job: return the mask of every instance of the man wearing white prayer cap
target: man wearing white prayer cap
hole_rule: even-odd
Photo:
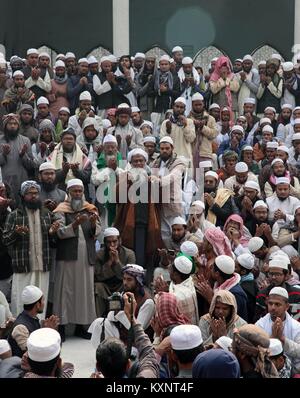
[[[257,70],[253,68],[253,59],[251,55],[248,54],[243,57],[242,65],[242,69],[237,75],[240,87],[238,94],[238,111],[241,116],[244,112],[244,99],[251,97],[255,101],[259,85],[260,81],[260,77]]]
[[[174,60],[176,64],[176,71],[178,74],[178,72],[182,65],[183,55],[183,48],[179,46],[174,46],[172,50],[172,57]]]
[[[131,122],[135,128],[140,129],[142,124],[144,121],[141,115],[141,111],[139,107],[135,106],[134,106],[132,107],[131,108]]]
[[[269,290],[268,294],[267,309],[268,313],[257,321],[256,325],[260,327],[268,333],[273,338],[279,339],[282,343],[284,354],[292,361],[292,376],[297,373],[299,373],[300,361],[300,355],[295,354],[300,348],[300,327],[299,322],[290,315],[288,311],[290,306],[289,302],[290,300],[291,292],[289,292],[284,288],[280,286],[276,286]]]
[[[81,93],[87,91],[92,92],[92,79],[88,76],[89,70],[89,66],[87,58],[80,58],[78,61],[78,70],[76,74],[70,75],[69,68],[69,61],[71,60],[66,60],[66,64],[68,71],[69,78],[67,88],[67,95],[69,102],[71,113],[73,115],[75,114],[75,110],[79,107],[79,101],[80,101],[79,97]],[[73,64],[72,62],[71,67],[72,70],[71,73],[73,72]],[[75,61],[73,59],[74,63],[75,65]]]
[[[147,152],[148,156],[148,160],[147,164],[151,167],[155,160],[158,158],[159,154],[160,153],[156,152],[156,139],[154,136],[148,135],[149,136],[145,136],[143,141],[145,150]]]
[[[195,325],[178,325],[173,328],[170,335],[171,348],[172,348],[171,356],[176,363],[178,368],[177,378],[192,378],[192,365],[197,355],[204,351],[203,340],[201,332],[199,327]]]
[[[31,90],[25,86],[25,80],[24,73],[20,70],[16,70],[13,74],[13,84],[11,87],[4,91],[2,106],[5,106],[6,110],[5,114],[6,113],[16,113],[22,109],[24,105],[30,106],[34,106],[34,102],[35,96],[32,90]],[[18,92],[22,89],[22,95]]]
[[[65,63],[61,60],[57,60],[54,66],[55,74],[54,72],[54,77],[51,81],[51,90],[49,98],[51,98],[50,105],[49,109],[51,114],[57,119],[59,112],[62,107],[69,107],[69,102],[67,98],[67,81],[68,77]]]
[[[295,71],[293,62],[285,62],[282,64],[283,76],[283,86],[282,103],[286,103],[290,104],[293,108],[296,106],[296,102],[298,102],[298,97],[294,94],[300,90],[300,81]]]
[[[289,358],[284,354],[282,342],[277,338],[270,338],[270,344],[268,349],[269,351],[269,356],[271,360],[275,366],[278,372],[279,377],[282,378],[291,378],[291,362]]]
[[[195,131],[195,127],[193,122],[190,118],[186,118],[184,115],[186,107],[186,99],[182,97],[178,97],[175,101],[173,107],[173,113],[169,120],[164,120],[161,126],[160,137],[170,136],[174,143],[174,149],[177,155],[185,157],[188,160],[190,160],[189,164],[191,165],[192,153],[192,145],[196,137]]]
[[[140,72],[143,67],[145,60],[146,57],[144,53],[140,52],[137,52],[134,57],[133,64],[134,70],[136,75]]]
[[[95,269],[94,273],[95,277],[95,300],[97,317],[103,316],[107,310],[107,298],[115,292],[122,290],[122,284],[123,280],[122,273],[122,269],[128,264],[136,264],[136,257],[134,251],[124,246],[121,239],[119,230],[114,227],[109,227],[104,230],[104,247],[100,249],[97,253]]]
[[[249,181],[253,181],[257,183],[258,183],[258,179],[257,178],[253,173],[249,171],[248,166],[245,162],[238,162],[235,166],[235,175],[226,179],[224,184],[224,188],[236,192],[242,193],[242,188],[244,188],[246,182]]]
[[[213,268],[211,274],[212,278],[215,282],[214,289],[208,294],[212,298],[214,293],[218,292],[220,290],[227,290],[235,296],[237,307],[237,314],[247,322],[248,318],[247,301],[247,295],[239,284],[241,279],[240,275],[235,272],[235,262],[232,257],[225,255],[220,255],[215,258]]]
[[[185,114],[187,117],[192,109],[192,97],[195,92],[198,88],[200,83],[200,78],[199,74],[196,69],[193,65],[193,59],[189,57],[184,57],[182,60],[182,65],[178,72],[178,76],[180,80],[181,86],[181,92],[180,96],[187,99],[186,104]]]
[[[209,113],[213,118],[214,116],[215,121],[218,122],[220,121],[220,106],[216,103],[212,103],[209,107]]]

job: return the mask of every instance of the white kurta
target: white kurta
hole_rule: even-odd
[[[279,200],[276,193],[273,194],[273,195],[267,198],[266,197],[266,202],[269,208],[269,221],[273,220],[275,211],[279,209],[280,210],[286,215],[286,221],[293,221],[295,212],[295,210],[300,204],[300,200],[292,196],[290,196],[286,199],[283,201]]]

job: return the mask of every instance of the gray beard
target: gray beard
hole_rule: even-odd
[[[71,207],[74,212],[78,212],[79,211],[83,208],[84,202],[83,198],[81,199],[73,199],[72,197],[71,202]]]

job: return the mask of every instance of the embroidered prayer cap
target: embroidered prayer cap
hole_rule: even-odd
[[[275,184],[276,186],[282,184],[286,184],[290,185],[290,181],[289,178],[285,177],[276,177],[275,182]]]
[[[179,103],[179,102],[185,105],[186,107],[186,99],[183,97],[179,97],[173,102],[175,103]]]
[[[286,270],[288,270],[288,263],[289,259],[285,256],[280,256],[280,255],[273,257],[269,262],[269,268],[278,268]]]
[[[192,102],[198,100],[199,100],[203,101],[204,99],[204,98],[199,92],[195,92],[197,93],[193,94],[191,98]]]
[[[132,114],[133,113],[137,113],[141,112],[139,107],[135,106],[131,107]]]
[[[187,225],[187,224],[184,218],[183,218],[179,216],[178,216],[174,218],[171,224],[171,226],[176,225]]]
[[[33,285],[28,285],[23,289],[21,299],[22,297],[22,303],[25,305],[29,305],[35,303],[40,300],[43,295],[43,292],[37,287]]]
[[[244,162],[238,162],[235,166],[235,172],[238,173],[243,173],[248,172],[248,165]]]
[[[275,115],[276,113],[276,109],[275,108],[271,106],[267,106],[264,110],[264,112],[267,111],[272,111]]]
[[[146,58],[145,54],[141,52],[137,52],[134,57],[134,59],[139,59],[137,58],[144,59]]]
[[[207,160],[205,161],[200,161],[199,163],[199,167],[202,168],[209,168],[213,166],[212,162],[211,160]]]
[[[256,102],[255,98],[247,97],[249,98],[245,98],[243,102],[245,104],[254,104],[255,106]]]
[[[289,148],[287,146],[281,145],[279,147],[278,145],[277,151],[282,151],[288,154],[289,154]]]
[[[85,63],[89,64],[88,63],[88,59],[84,57],[85,58],[81,58],[78,60],[78,64]]]
[[[106,228],[104,231],[104,239],[105,237],[116,236],[120,236],[119,230],[113,227],[109,227],[111,228]]]
[[[92,101],[92,99],[91,95],[89,91],[84,91],[80,94],[79,99],[79,101],[83,101],[85,100]]]
[[[38,55],[39,54],[38,50],[34,48],[31,48],[27,50],[27,56],[33,54],[37,54]]]
[[[265,123],[271,124],[271,120],[269,118],[263,117],[265,118],[262,118],[259,122],[260,127],[262,124],[267,124]]]
[[[276,163],[280,163],[284,164],[284,161],[280,158],[276,158],[271,162],[271,166],[272,166]]]
[[[98,61],[95,56],[90,56],[88,59],[88,63],[89,65],[94,64],[98,64]]]
[[[233,125],[230,131],[232,132],[234,131],[238,131],[242,133],[243,134],[244,134],[244,130],[242,126],[238,125]]]
[[[194,256],[198,255],[199,251],[197,246],[194,242],[190,241],[186,241],[182,243],[180,247],[180,251],[185,255],[191,256],[192,257],[196,257]]]
[[[191,273],[193,268],[193,264],[191,260],[189,260],[185,255],[178,257],[175,258],[174,263],[174,267],[180,272],[184,274],[189,274]]]
[[[250,239],[248,244],[248,248],[251,253],[254,253],[261,249],[263,247],[264,243],[263,239],[259,237],[254,237]]]
[[[159,62],[163,61],[167,61],[170,62],[170,58],[169,55],[165,54],[166,55],[162,55],[159,60]]]
[[[54,66],[55,69],[61,67],[65,68],[66,67],[64,62],[62,60],[58,60],[58,62],[57,60]]]
[[[148,161],[148,155],[143,149],[139,148],[134,148],[136,149],[131,150],[128,154],[127,158],[130,163],[131,163],[133,155],[134,156],[139,155],[143,156],[147,163]]]
[[[209,110],[214,109],[220,109],[220,106],[218,104],[214,103],[209,106]]]
[[[111,134],[107,134],[104,138],[103,141],[103,145],[107,143],[113,143],[118,144],[116,137]]]
[[[68,59],[76,59],[76,57],[74,53],[72,52],[67,52],[65,56],[66,61]]]
[[[22,71],[18,70],[13,73],[13,78],[17,77],[18,76],[24,77],[24,73]]]
[[[84,187],[83,182],[79,179],[72,179],[68,181],[67,186],[67,190],[71,188],[71,187],[78,186],[82,187],[82,188]]]
[[[41,172],[47,170],[55,170],[55,166],[50,162],[46,162],[42,163],[39,167],[39,172]]]
[[[82,130],[84,130],[88,127],[91,126],[95,127],[94,128],[97,132],[99,131],[99,127],[95,118],[91,117],[86,117],[84,121],[82,126]]]
[[[38,106],[42,104],[50,105],[49,104],[49,102],[47,98],[42,96],[37,100],[37,106]]]
[[[217,256],[215,260],[215,264],[219,270],[228,275],[234,274],[235,266],[234,260],[230,257],[226,255],[219,255],[221,256]]]
[[[202,334],[200,328],[195,325],[191,325],[185,324],[187,325],[179,325],[174,327],[171,332],[170,337],[171,345],[172,349],[180,351],[185,350],[189,350],[200,346],[203,342]]]
[[[247,151],[245,150],[249,151],[253,151],[253,147],[252,147],[249,145],[245,145],[242,149],[243,151]]]
[[[246,181],[245,186],[244,184],[244,188],[248,188],[253,189],[259,192],[260,194],[260,189],[259,184],[255,181],[249,180],[251,181]]]
[[[282,64],[282,68],[284,72],[289,72],[294,70],[294,64],[291,62],[285,62]]]
[[[269,355],[270,357],[277,356],[283,353],[283,348],[282,344],[280,340],[275,338],[270,338],[270,342],[269,349],[270,353]]]
[[[59,112],[63,111],[70,114],[71,113],[69,108],[67,107],[61,107],[59,110]]]
[[[269,296],[274,295],[278,295],[282,297],[283,297],[288,300],[289,298],[289,296],[287,290],[281,287],[277,286],[273,288],[272,288],[270,292],[269,291]]]
[[[253,210],[259,207],[263,207],[267,209],[268,209],[268,205],[263,200],[260,200],[256,201],[253,207]]]
[[[36,330],[30,334],[27,341],[28,357],[32,360],[36,362],[46,362],[50,361],[55,358],[60,354],[61,348],[61,338],[59,333],[55,330],[51,328],[41,328]]]
[[[159,144],[166,143],[170,144],[170,145],[174,146],[174,143],[171,137],[167,136],[166,136],[162,138],[161,137]]]
[[[156,138],[152,136],[146,136],[143,140],[143,142],[144,144],[148,142],[150,142],[156,144]]]
[[[277,143],[279,142],[273,141],[269,141],[271,142],[267,142],[266,147],[268,149],[278,149],[279,144]]]
[[[296,133],[292,135],[292,141],[299,140],[300,140],[300,133]]]
[[[209,176],[215,178],[217,180],[219,180],[219,177],[217,173],[213,171],[209,171],[205,173],[205,177]]]
[[[182,65],[194,64],[193,63],[193,59],[190,57],[184,57],[182,60]]]
[[[146,120],[140,125],[140,129],[146,126],[150,127],[153,131],[153,123],[150,121]]]
[[[293,108],[291,104],[286,103],[282,105],[281,106],[282,111],[284,109],[288,109],[293,110]]]
[[[251,55],[249,54],[248,54],[243,57],[243,61],[244,61],[248,60],[253,62],[253,59]]]
[[[179,52],[183,52],[183,51],[182,47],[178,46],[175,46],[174,48],[173,46],[172,53]]]
[[[263,127],[262,132],[262,133],[269,132],[273,134],[274,134],[274,130],[273,129],[270,125],[267,125]]]
[[[46,52],[42,52],[39,54],[39,58],[44,57],[46,57],[50,60],[51,59],[49,54]]]
[[[237,257],[237,262],[244,268],[248,269],[249,270],[253,269],[255,260],[252,254],[246,252],[241,254]]]

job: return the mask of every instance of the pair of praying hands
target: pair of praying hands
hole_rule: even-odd
[[[44,327],[51,328],[56,330],[58,327],[60,323],[60,319],[59,317],[55,315],[51,315],[48,319],[47,317],[43,322],[42,320],[42,327]]]
[[[93,228],[94,227],[95,229],[98,217],[96,213],[90,213],[89,215],[85,213],[78,215],[72,225],[73,225],[73,229],[77,228],[78,227],[82,224],[89,220]]]
[[[280,340],[282,342],[284,337],[283,335],[284,325],[282,320],[280,319],[282,318],[277,317],[274,322],[272,328],[272,338],[276,338]]]
[[[110,248],[109,253],[109,259],[111,263],[111,264],[115,264],[120,262],[119,256],[119,252],[118,252],[117,248]]]
[[[267,223],[263,223],[258,226],[257,224],[256,227],[256,231],[255,235],[256,237],[260,237],[264,235],[267,236],[271,235],[271,229],[270,225],[266,224]]]
[[[220,318],[215,318],[213,317],[210,322],[210,326],[214,340],[216,340],[222,336],[226,336],[227,334],[226,325],[226,321],[224,317]]]
[[[213,297],[214,293],[212,288],[203,274],[197,273],[199,274],[195,274],[195,278],[193,279],[195,288],[200,294],[200,295],[204,297],[207,302],[210,303]]]
[[[64,162],[62,163],[62,167],[63,171],[67,174],[68,173],[70,169],[74,172],[74,171],[78,171],[79,169],[79,165],[81,165],[77,162],[78,163],[73,163],[73,164],[66,162]]]
[[[207,193],[204,193],[204,200],[206,204],[208,204],[209,207],[213,206],[214,202],[214,198],[211,194]]]
[[[286,220],[286,214],[285,214],[279,209],[277,209],[274,213],[274,221],[276,221],[280,219],[282,219]]]
[[[125,138],[128,148],[131,144],[132,136],[129,134],[127,134]],[[122,137],[119,134],[117,135],[116,136],[117,141],[119,148],[122,140]]]

